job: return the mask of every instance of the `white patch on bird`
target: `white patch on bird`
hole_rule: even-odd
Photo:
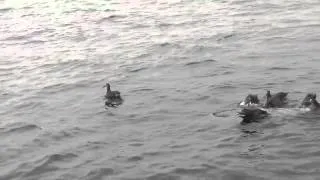
[[[246,105],[244,101],[243,100],[240,104],[240,106],[245,106]]]
[[[246,101],[242,101],[239,105],[241,106],[239,107],[255,107],[259,106],[259,104],[251,103],[250,101],[247,105],[245,102]]]

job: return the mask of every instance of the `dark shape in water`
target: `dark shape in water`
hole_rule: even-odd
[[[110,99],[107,99],[105,102],[105,106],[109,107],[113,107],[114,108],[119,106],[123,103],[123,99],[112,99],[114,100]]]
[[[260,102],[258,98],[258,95],[254,94],[249,94],[245,99],[244,104],[245,102],[245,105],[255,104],[259,104]]]
[[[242,129],[241,131],[246,134],[254,134],[259,132],[255,130],[250,130]]]
[[[105,86],[103,86],[103,88],[105,87],[107,88],[107,92],[106,93],[105,98],[109,100],[115,100],[122,99],[120,95],[120,92],[118,91],[111,91],[110,84],[108,83],[107,82]]]
[[[316,94],[314,93],[308,93],[302,102],[300,107],[305,108],[310,106],[311,105],[311,101],[312,99],[316,99]]]
[[[311,112],[312,111],[320,110],[320,105],[318,101],[316,99],[316,94],[314,93],[308,93],[304,99],[301,105],[302,107],[306,108],[310,108]]]
[[[259,108],[245,108],[241,110],[242,111],[238,113],[241,118],[243,119],[241,123],[241,124],[245,124],[255,122],[257,122],[262,119],[268,116],[269,115],[268,112],[263,110]]]
[[[312,111],[319,110],[320,110],[320,105],[316,99],[314,98],[315,99],[311,99],[311,103],[310,108]]]
[[[267,99],[266,104],[265,102],[265,107],[268,108],[272,108],[283,107],[286,103],[287,105],[287,97],[288,93],[286,92],[280,92],[273,95],[272,96],[269,90],[268,90],[266,95]]]

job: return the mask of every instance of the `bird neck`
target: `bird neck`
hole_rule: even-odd
[[[267,98],[270,98],[271,97],[271,93],[269,91],[266,95]]]
[[[110,86],[107,86],[107,92],[111,92],[111,90]]]

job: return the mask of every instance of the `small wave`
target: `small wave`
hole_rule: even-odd
[[[127,16],[124,15],[111,15],[107,18],[111,19],[118,18],[123,18]]]
[[[6,72],[8,70],[6,69],[5,71],[2,71],[2,69],[1,67],[0,70],[1,71],[3,72],[1,72],[0,73],[0,78],[1,76],[6,77],[7,80],[7,77],[14,76],[15,75],[12,70],[10,73],[10,71]]]
[[[160,23],[159,25],[158,23],[158,27],[162,28],[160,27],[166,27],[173,26],[173,24],[167,23]]]
[[[67,85],[63,83],[56,83],[58,84],[53,84],[44,86],[43,88],[44,90],[59,89],[63,89],[63,86]]]
[[[4,133],[10,133],[17,132],[21,133],[27,131],[31,131],[37,129],[41,129],[40,127],[34,124],[17,123],[13,124],[9,125],[10,126],[6,128],[4,128],[2,129],[6,131],[2,132]],[[14,127],[9,127],[11,126],[12,126]],[[4,129],[8,129],[6,130]]]
[[[302,137],[305,135],[302,133],[285,133],[275,136],[274,137],[278,139],[285,139],[293,137]]]
[[[54,171],[59,169],[59,166],[55,165],[54,164],[54,163],[61,162],[69,162],[73,159],[77,157],[78,156],[72,153],[68,153],[66,154],[54,154],[46,156],[40,160],[37,161],[32,164],[35,164],[35,167],[34,167],[28,172],[23,176],[28,177],[33,176],[37,176],[40,174],[46,173],[47,172]]]
[[[51,137],[49,138],[51,138],[58,141],[61,140],[66,139],[64,138],[69,138],[73,137],[72,133],[64,131],[62,131],[56,134],[53,134],[49,133],[44,135],[49,136]],[[41,139],[36,139],[33,141],[37,141]]]
[[[223,148],[221,149],[229,148],[233,148],[237,147],[237,145],[233,143],[231,144],[223,143],[225,144],[220,144],[216,145],[216,148]]]
[[[314,161],[316,162],[309,162],[303,163],[294,167],[295,170],[299,170],[307,173],[312,173],[314,170],[315,172],[319,170],[318,167],[320,167],[320,162],[318,161]]]
[[[200,174],[204,173],[209,169],[205,167],[200,167],[198,168],[177,168],[172,171],[173,173],[182,174]]]
[[[22,35],[15,35],[7,37],[3,39],[0,40],[2,41],[13,41],[26,40],[34,36],[37,36],[42,34],[47,31],[49,30],[47,29],[41,29],[43,30],[38,30],[31,32],[27,32],[26,34]]]
[[[274,82],[268,82],[262,85],[264,86],[261,88],[272,88],[270,87],[275,86],[278,84]]]
[[[26,10],[34,8],[31,6],[24,6],[26,7],[22,7],[21,9],[25,9]]]
[[[23,45],[30,44],[43,44],[47,41],[37,40],[32,40],[22,43]]]
[[[227,35],[222,38],[226,39],[234,36],[234,34],[229,34],[231,35]]]
[[[206,100],[210,98],[210,96],[199,96],[201,97],[197,97],[195,100],[199,101]]]
[[[103,11],[105,12],[111,12],[116,11],[112,9],[108,9],[108,8]]]
[[[59,83],[46,85],[42,88],[40,92],[38,92],[38,95],[44,95],[42,96],[50,95],[64,91],[67,91],[76,88],[84,88],[88,86],[88,84],[86,80],[82,80],[84,81],[80,81],[73,83],[65,84],[67,83]]]
[[[65,161],[70,159],[71,158],[75,158],[78,156],[72,153],[68,153],[66,154],[53,154],[48,157],[47,163],[51,163],[55,161]]]
[[[142,154],[144,155],[142,156],[157,156],[161,154],[160,152],[147,152]]]
[[[109,143],[96,141],[93,142],[89,141],[88,143],[83,146],[88,150],[102,149]]]
[[[318,150],[310,152],[309,152],[305,154],[307,158],[308,157],[319,157],[320,153],[320,151]],[[315,147],[314,145],[313,147]]]
[[[230,112],[234,110],[234,109],[230,110],[223,110],[212,113],[212,116],[215,117],[230,117]]]
[[[21,40],[26,39],[30,36],[26,35],[22,35],[18,36],[20,35],[17,35],[13,36],[7,37],[3,39],[0,40],[3,41],[10,41]]]
[[[43,107],[44,103],[42,102],[21,102],[14,108],[19,109],[34,109],[39,107]]]
[[[88,129],[86,129],[75,127],[72,128],[63,130],[55,132],[46,132],[38,136],[40,137],[37,138],[33,140],[36,142],[46,142],[52,140],[56,141],[60,141],[74,137],[81,135],[83,133],[90,133],[94,132]]]
[[[211,130],[215,129],[219,126],[215,125],[211,125],[209,126],[203,127],[195,130],[195,132],[207,132]]]
[[[27,13],[29,14],[24,14],[20,17],[24,17],[35,16],[39,16],[41,14],[31,13]]]
[[[21,132],[28,131],[36,129],[41,129],[39,126],[32,124],[28,125],[27,125],[20,127],[14,128],[9,130],[8,132]]]
[[[216,60],[210,59],[202,61],[197,61],[186,63],[185,66],[196,65],[204,63],[209,63],[216,62]]]
[[[148,88],[143,88],[139,89],[136,89],[129,91],[133,93],[138,92],[147,92],[154,91],[154,89]]]
[[[167,42],[162,43],[158,44],[162,47],[169,46],[171,44]]]
[[[220,41],[228,39],[234,36],[234,34],[228,34],[230,35],[226,35],[216,40],[219,41]]]
[[[128,71],[130,72],[137,72],[147,69],[146,67],[140,67],[142,68],[138,68],[131,70]]]
[[[221,74],[223,75],[229,75],[235,73],[232,71],[226,71]]]
[[[176,145],[170,145],[169,147],[174,149],[185,148],[189,147],[191,145],[187,144],[180,144]]]
[[[219,85],[214,88],[217,89],[235,89],[238,88],[232,85],[226,85],[228,84],[224,85]]]
[[[137,147],[145,145],[142,143],[132,143],[128,145],[132,146]]]
[[[13,8],[1,8],[0,11],[0,13],[3,13],[13,10]]]
[[[111,15],[107,17],[104,17],[98,20],[96,23],[99,24],[106,22],[106,21],[118,19],[127,17],[124,15]]]
[[[105,17],[100,19],[95,23],[100,24],[110,19],[108,18],[110,17]]]
[[[262,144],[253,144],[249,146],[248,149],[249,152],[256,152],[261,151],[264,147],[264,145]]]
[[[291,70],[291,68],[285,67],[270,67],[272,68],[268,68],[268,70],[281,70],[279,71],[284,70]]]
[[[99,168],[97,169],[91,170],[85,177],[84,179],[103,179],[103,177],[112,175],[116,172],[111,168]]]
[[[129,161],[138,161],[143,160],[143,157],[139,156],[133,156],[127,159]]]
[[[175,175],[167,174],[163,173],[160,173],[153,175],[146,178],[146,180],[180,180],[181,178],[179,176]]]
[[[132,27],[136,30],[140,28],[141,28],[141,29],[150,27],[150,25],[146,24],[139,23],[141,24],[137,23]]]

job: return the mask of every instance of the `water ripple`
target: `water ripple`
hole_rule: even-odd
[[[66,153],[68,154],[55,154],[49,155],[39,160],[34,161],[31,165],[31,169],[25,174],[22,176],[25,178],[36,176],[40,176],[39,175],[48,171],[54,171],[59,169],[63,167],[60,166],[65,162],[67,162],[77,157],[77,155],[70,153]],[[26,163],[19,168],[25,169],[24,168],[21,168],[26,165]]]
[[[0,128],[1,144],[0,179],[217,179],[313,179],[318,177],[319,155],[319,112],[301,112],[295,108],[307,92],[317,92],[319,65],[319,4],[318,0],[298,1],[256,1],[252,0],[228,1],[172,1],[168,2],[140,1],[118,1],[114,0],[89,2],[67,0],[63,1],[29,1],[21,2],[5,1],[0,11],[1,35],[0,46],[2,50],[0,65],[0,113],[1,117]],[[240,124],[237,103],[249,93],[265,95],[265,89],[290,91],[289,109],[270,109],[271,116],[259,122],[245,125]],[[122,92],[125,100],[119,108],[105,108],[103,98],[105,91],[102,87],[107,81]]]
[[[82,179],[103,179],[108,176],[112,175],[116,172],[111,168],[100,168],[92,170]]]
[[[36,129],[40,129],[42,128],[34,124],[30,124],[24,123],[20,122],[22,123],[18,123],[8,124],[5,126],[0,128],[0,132],[1,134],[20,133],[28,131],[31,131]]]
[[[13,8],[1,8],[0,11],[0,13],[4,13],[14,10]]]

